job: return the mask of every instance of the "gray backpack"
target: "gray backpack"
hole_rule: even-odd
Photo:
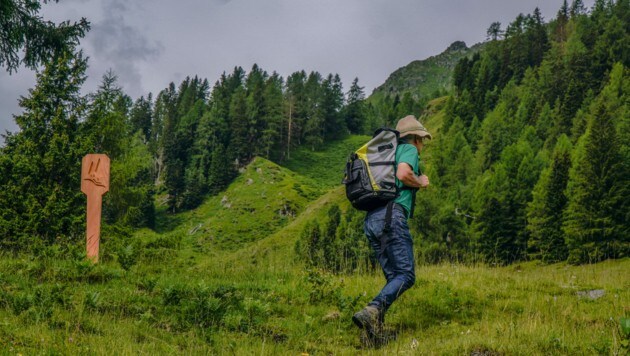
[[[352,153],[347,161],[345,175],[342,181],[346,188],[346,195],[355,209],[369,211],[393,201],[398,195],[398,190],[396,186],[396,167],[395,156],[399,138],[399,132],[393,129],[381,128],[376,131],[372,139],[356,151]]]

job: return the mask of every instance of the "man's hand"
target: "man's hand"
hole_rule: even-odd
[[[426,188],[430,185],[428,176],[424,175],[420,175],[422,176],[418,176],[418,178],[420,182],[420,187],[422,188]]]
[[[396,174],[397,178],[405,185],[409,187],[416,188],[425,188],[429,186],[429,180],[426,175],[416,176],[413,171],[410,165],[402,161],[398,166]]]

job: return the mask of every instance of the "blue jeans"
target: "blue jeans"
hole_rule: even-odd
[[[368,305],[374,306],[378,308],[384,313],[398,297],[415,283],[415,272],[414,265],[413,244],[409,230],[405,213],[398,209],[393,209],[392,214],[390,234],[384,252],[382,253],[381,237],[385,224],[386,207],[381,207],[369,212],[366,216],[364,223],[364,230],[372,249],[375,253],[380,264],[387,282],[380,292]]]

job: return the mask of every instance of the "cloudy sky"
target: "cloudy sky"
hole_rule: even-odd
[[[41,15],[51,21],[77,20],[85,16],[93,27],[80,46],[89,58],[88,78],[83,89],[84,93],[94,91],[105,72],[110,68],[116,74],[124,91],[135,99],[150,92],[156,94],[171,82],[178,84],[187,76],[197,75],[214,83],[224,71],[230,72],[237,65],[248,71],[255,62],[269,73],[275,71],[284,77],[298,70],[340,74],[346,91],[354,78],[358,77],[367,94],[385,81],[390,73],[414,60],[426,58],[441,52],[456,40],[465,41],[469,46],[485,40],[487,27],[494,21],[502,22],[503,28],[520,13],[529,14],[538,6],[547,22],[554,17],[564,0],[181,0],[126,1],[122,0],[63,0],[44,5]],[[35,85],[35,72],[23,68],[11,75],[0,67],[0,132],[18,130],[12,116],[21,112],[17,100]],[[586,0],[585,4],[589,9],[595,0]]]

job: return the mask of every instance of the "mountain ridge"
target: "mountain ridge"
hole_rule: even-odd
[[[458,61],[465,56],[471,56],[482,49],[486,43],[478,43],[469,48],[464,41],[455,41],[448,46],[446,50],[439,54],[420,60],[415,60],[391,73],[384,83],[374,89],[370,97],[402,96],[406,93],[410,93],[414,99],[425,98],[431,97],[437,91],[450,89],[451,83],[452,73]]]

